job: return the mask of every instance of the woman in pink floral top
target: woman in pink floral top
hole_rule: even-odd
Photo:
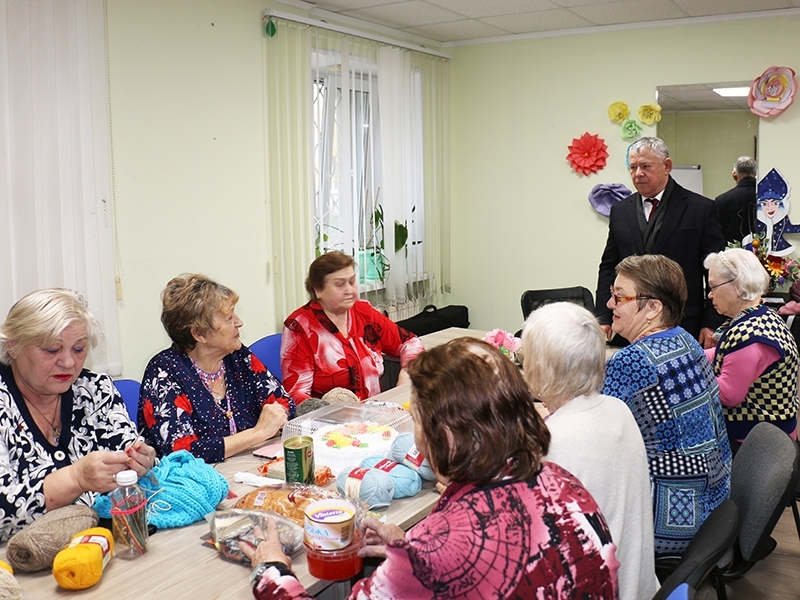
[[[423,353],[407,367],[413,387],[411,406],[418,449],[426,455],[441,482],[449,485],[430,515],[407,532],[368,517],[360,524],[366,543],[360,555],[386,558],[372,575],[355,583],[350,599],[507,598],[557,598],[616,599],[618,563],[608,527],[593,498],[575,477],[559,466],[539,460],[548,451],[549,433],[534,408],[533,398],[518,369],[496,349],[477,339],[461,338]],[[257,530],[258,547],[240,544],[255,568],[250,579],[257,600],[311,598],[291,572],[291,562],[281,551],[274,523],[270,521],[267,533]]]
[[[310,397],[320,397],[332,389],[338,387],[351,389],[362,401],[381,392],[379,380],[384,371],[383,353],[399,357],[403,370],[409,361],[424,350],[421,341],[413,334],[402,329],[367,302],[359,299],[354,259],[338,250],[320,256],[311,264],[305,286],[312,300],[296,310],[285,320],[281,356],[283,383],[289,394],[299,403]],[[401,370],[399,384],[406,379],[405,371]]]
[[[202,275],[191,274],[172,279],[162,294],[162,323],[173,342],[172,346],[153,357],[146,368],[142,382],[137,420],[145,438],[161,455],[184,449],[209,463],[216,463],[228,457],[260,445],[278,433],[288,418],[294,417],[295,405],[280,383],[240,340],[239,332],[242,322],[234,311],[238,294]]]

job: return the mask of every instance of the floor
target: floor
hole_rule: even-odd
[[[768,557],[756,565],[742,578],[726,585],[729,600],[800,600],[800,542],[791,509],[787,508],[776,526],[772,536],[777,542],[777,547]],[[696,596],[696,600],[716,600],[716,592],[708,585],[704,585]]]

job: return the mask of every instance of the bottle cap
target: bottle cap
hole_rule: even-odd
[[[135,470],[125,470],[117,473],[115,476],[116,483],[121,486],[136,484],[138,481],[138,475]]]

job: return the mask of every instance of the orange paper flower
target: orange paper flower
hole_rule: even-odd
[[[571,167],[577,172],[588,176],[590,173],[595,173],[606,166],[606,160],[609,155],[607,151],[607,146],[602,138],[595,134],[593,135],[586,132],[579,138],[572,139],[572,144],[568,147],[569,153],[566,158],[570,163]]]

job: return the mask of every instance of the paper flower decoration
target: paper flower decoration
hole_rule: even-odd
[[[618,123],[624,121],[629,115],[629,109],[626,103],[618,101],[611,104],[608,109],[608,115],[610,119],[614,122]]]
[[[631,139],[639,136],[642,129],[638,122],[632,119],[628,119],[623,122],[621,126],[622,130],[622,137],[625,139]]]
[[[768,117],[780,114],[793,103],[797,88],[797,81],[794,70],[788,67],[771,66],[752,82],[748,102],[751,112],[761,117]]]
[[[595,134],[593,135],[586,132],[579,138],[572,139],[572,145],[568,146],[569,153],[566,158],[570,161],[571,167],[577,172],[588,176],[590,173],[595,173],[606,166],[606,160],[609,155],[607,151],[607,146],[602,138]]]
[[[653,125],[661,120],[661,106],[655,103],[641,106],[638,111],[639,120],[646,125]]]
[[[501,329],[493,329],[485,335],[484,340],[499,349],[503,354],[510,357],[520,349],[521,345],[521,340],[513,335]]]
[[[615,204],[621,200],[631,195],[631,191],[625,185],[617,183],[609,184],[597,184],[591,191],[588,197],[590,203],[597,212],[605,217],[609,217],[611,208]]]

